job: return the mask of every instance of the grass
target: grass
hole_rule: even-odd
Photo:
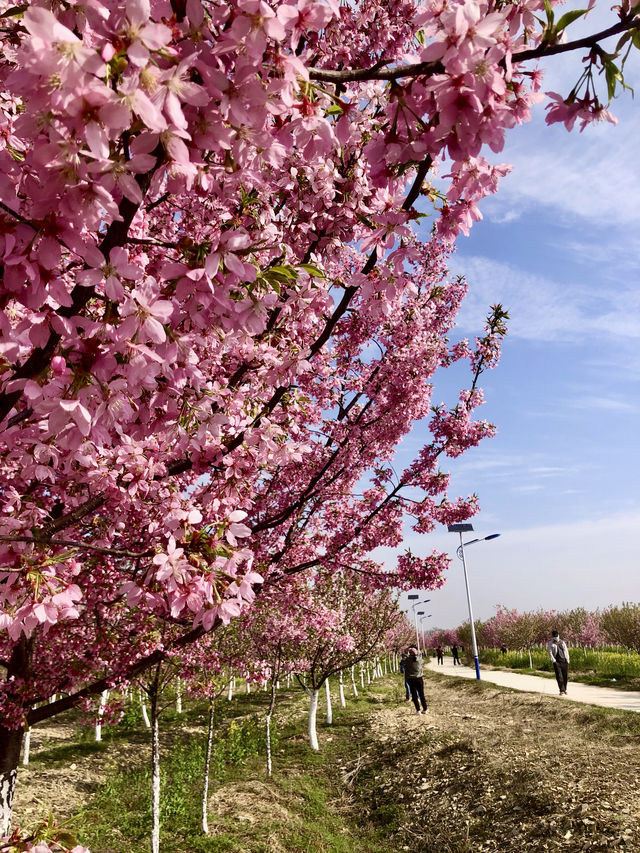
[[[293,691],[280,699],[281,713],[273,735],[274,774],[270,780],[266,774],[262,706],[267,699],[259,694],[240,695],[230,703],[223,699],[217,704],[216,732],[211,761],[209,822],[211,834],[205,837],[200,827],[202,778],[206,736],[206,706],[193,706],[183,716],[172,713],[161,721],[161,848],[164,853],[272,853],[291,853],[352,853],[355,840],[371,853],[387,853],[382,826],[392,826],[391,813],[379,814],[380,825],[373,824],[369,831],[346,825],[343,810],[344,790],[340,770],[361,753],[366,715],[382,700],[368,693],[349,701],[348,710],[337,709],[332,727],[319,725],[322,752],[312,753],[303,734],[306,703],[303,696]],[[146,765],[147,747],[133,766],[120,766],[72,822],[78,841],[97,853],[136,853],[147,848],[151,830],[150,770]],[[122,725],[105,730],[106,744],[148,735],[129,714]],[[56,760],[55,749],[48,758]]]
[[[266,695],[256,693],[218,702],[208,811],[211,836],[202,835],[200,824],[201,780],[204,756],[207,706],[186,704],[184,715],[168,710],[161,724],[162,756],[161,853],[385,853],[397,849],[420,853],[478,853],[482,850],[542,850],[549,832],[556,832],[556,799],[549,786],[557,783],[557,756],[553,747],[539,760],[552,735],[578,733],[580,748],[568,750],[577,761],[586,744],[587,766],[598,764],[601,749],[609,743],[622,752],[640,741],[640,715],[535,697],[490,684],[426,672],[434,725],[404,725],[414,718],[392,710],[403,706],[404,691],[397,675],[374,682],[344,709],[334,707],[334,725],[319,724],[320,753],[310,751],[305,733],[306,697],[294,691],[280,694],[274,743],[274,776],[266,776],[263,734]],[[73,821],[73,834],[94,853],[138,853],[149,848],[150,812],[149,735],[133,712],[120,725],[104,729],[107,761],[116,768]],[[46,744],[47,761],[56,765],[75,756],[68,742],[56,749]],[[601,772],[627,780],[628,761],[612,767],[608,758]],[[80,740],[75,748],[90,762],[92,745]],[[509,847],[508,830],[525,836]],[[497,836],[502,846],[483,846]],[[578,806],[583,802],[583,790],[573,797]]]

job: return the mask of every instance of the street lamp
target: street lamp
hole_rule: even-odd
[[[425,647],[424,635],[423,620],[427,618],[431,618],[432,614],[427,614],[425,615],[424,611],[418,611],[418,616],[420,616],[420,634],[422,638],[423,644],[423,652],[427,651]]]
[[[468,608],[473,651],[476,674],[477,679],[480,680],[480,673],[478,653],[472,609],[467,570],[465,558],[464,547],[481,541],[485,541],[497,538],[501,534],[491,534],[485,537],[474,539],[464,543],[462,539],[462,534],[468,532],[473,531],[473,526],[469,523],[455,523],[448,526],[448,532],[459,532],[460,540],[460,544],[456,550],[457,556],[462,560]]]
[[[430,601],[430,599],[424,600],[422,602],[418,601],[419,597],[419,594],[410,594],[406,597],[413,602],[411,606],[412,606],[414,617],[414,623],[416,631],[416,643],[418,652],[420,652],[420,647],[418,631],[417,615],[415,610],[416,606],[426,603]]]

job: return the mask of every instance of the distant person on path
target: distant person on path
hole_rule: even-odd
[[[443,649],[441,645],[438,645],[437,649],[436,647],[437,661],[438,665],[443,665],[444,654]]]
[[[553,664],[559,689],[560,695],[566,695],[567,691],[569,652],[566,643],[560,639],[558,630],[553,630],[551,639],[546,646],[551,660]]]
[[[401,656],[399,667],[401,672],[404,676],[405,696],[405,701],[409,701],[411,697],[410,692],[409,684],[407,679],[406,664],[407,659],[407,655],[404,651]]]
[[[418,650],[414,647],[409,647],[407,654],[407,658],[405,662],[405,675],[416,710],[416,714],[426,713],[427,705],[424,693],[424,683],[422,662],[418,655]]]
[[[453,664],[456,665],[461,665],[461,662],[459,656],[459,651],[458,647],[455,643],[451,648],[451,650],[453,658]]]

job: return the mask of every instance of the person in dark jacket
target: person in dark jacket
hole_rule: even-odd
[[[407,681],[406,668],[407,654],[404,652],[402,652],[399,666],[400,670],[404,677],[405,695],[405,701],[409,701],[411,697],[410,694],[410,690],[408,680]]]
[[[458,647],[455,643],[451,648],[451,649],[454,667],[456,665],[461,665],[461,662],[459,656],[459,651]]]
[[[407,658],[405,662],[405,677],[408,683],[414,705],[416,709],[416,714],[422,714],[426,713],[427,705],[424,693],[424,683],[422,662],[418,655],[418,650],[414,647],[410,647],[407,652]]]
[[[436,649],[437,659],[438,666],[439,665],[443,665],[444,659],[444,652],[442,646],[439,644]]]

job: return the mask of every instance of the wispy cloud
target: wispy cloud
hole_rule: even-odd
[[[567,404],[574,408],[591,410],[596,409],[612,411],[635,413],[639,410],[638,404],[617,398],[598,396],[586,396],[567,400]]]
[[[464,272],[469,284],[469,293],[458,318],[458,328],[464,333],[476,332],[481,326],[488,305],[500,302],[510,311],[509,336],[531,340],[583,340],[586,334],[596,338],[608,337],[636,339],[640,337],[640,310],[634,310],[640,299],[634,282],[620,282],[618,288],[605,290],[590,283],[572,284],[553,280],[518,268],[510,264],[483,257],[458,255],[452,258],[451,266],[454,272]]]

